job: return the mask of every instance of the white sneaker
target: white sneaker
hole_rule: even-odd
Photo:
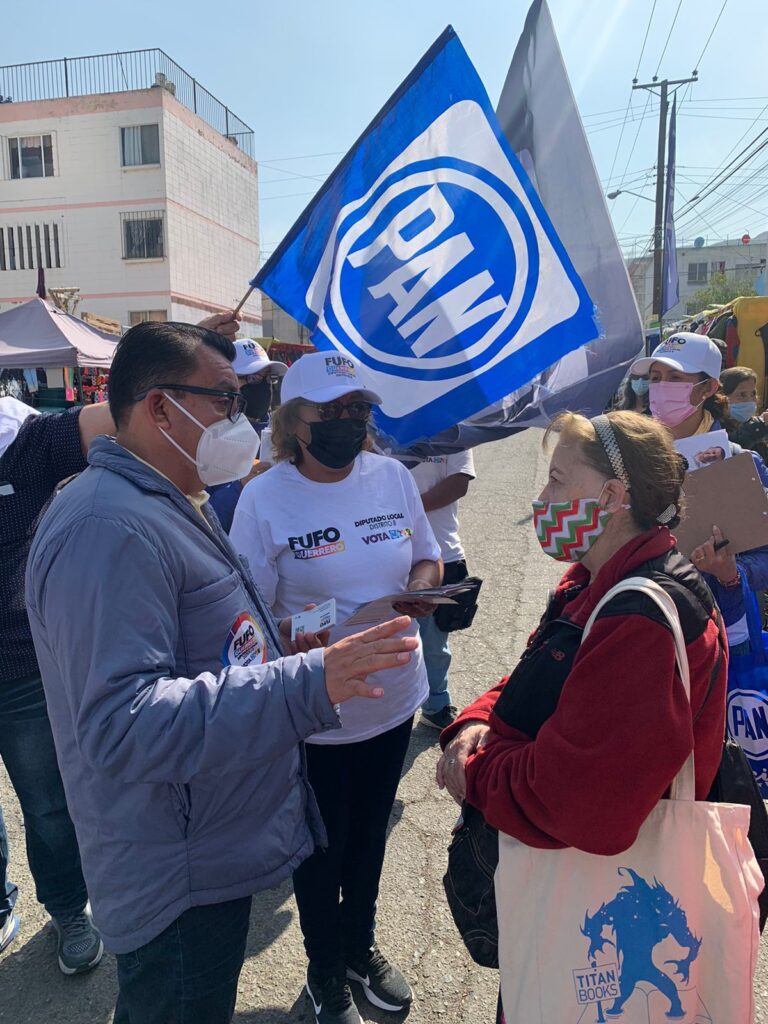
[[[0,953],[4,951],[17,935],[20,924],[19,918],[14,913],[10,913],[0,928]]]

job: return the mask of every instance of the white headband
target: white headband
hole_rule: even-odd
[[[603,415],[595,417],[591,421],[597,436],[605,451],[615,475],[628,491],[630,487],[630,482],[613,428],[607,416]]]

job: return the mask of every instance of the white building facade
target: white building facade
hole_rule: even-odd
[[[713,276],[724,275],[727,282],[749,287],[759,294],[766,294],[766,263],[768,259],[768,230],[753,238],[746,244],[740,240],[729,240],[708,244],[677,247],[677,259],[680,302],[664,315],[664,321],[674,321],[701,310],[694,298],[696,293],[711,283]],[[650,320],[653,307],[653,256],[638,258],[626,258],[626,264],[641,314],[646,322]]]
[[[259,265],[258,180],[251,130],[160,51],[142,51],[131,65],[131,53],[45,63],[58,72],[63,63],[66,81],[36,71],[31,87],[18,69],[35,65],[0,68],[0,91],[7,97],[0,105],[0,309],[34,296],[39,265],[44,266],[47,288],[78,287],[81,309],[130,325],[145,319],[198,321],[208,314],[232,309],[245,293]],[[261,336],[261,304],[256,292],[242,309],[243,333]],[[86,92],[93,81],[113,91],[76,95],[56,95],[65,91]],[[112,70],[115,56],[129,72],[119,77]],[[34,98],[45,91],[51,98]]]

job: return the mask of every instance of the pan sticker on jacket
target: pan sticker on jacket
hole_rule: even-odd
[[[266,641],[262,629],[252,615],[246,611],[238,615],[230,629],[222,651],[221,659],[224,666],[243,667],[267,661]]]

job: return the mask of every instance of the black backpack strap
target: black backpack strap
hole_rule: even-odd
[[[718,655],[715,663],[715,667],[710,675],[710,684],[707,688],[707,692],[701,702],[701,706],[693,717],[694,726],[705,709],[715,687],[725,655],[725,647],[726,643],[725,634],[725,627],[723,624],[723,617],[720,613],[720,608],[715,604],[715,621],[718,627]],[[726,721],[725,728],[725,732],[726,740],[728,737],[728,724]]]

